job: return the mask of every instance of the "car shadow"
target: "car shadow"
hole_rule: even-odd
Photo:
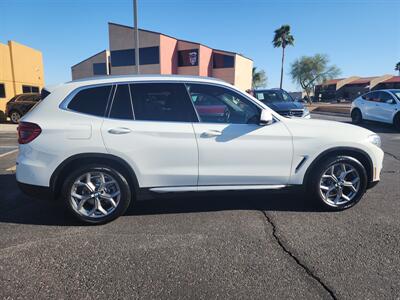
[[[241,191],[239,192],[227,192],[179,194],[170,194],[143,201],[136,201],[128,210],[125,215],[129,216],[169,214],[212,212],[216,211],[239,210],[287,211],[302,212],[319,212],[320,210],[314,206],[310,200],[302,193],[287,192],[249,191],[247,192]],[[19,191],[13,174],[0,175],[0,223],[7,223],[37,225],[70,226],[81,226],[82,224],[70,215],[66,208],[60,203],[56,201],[39,200],[28,197],[24,195]]]
[[[372,131],[376,133],[400,133],[400,132],[395,129],[393,125],[389,124],[376,122],[372,121],[364,121],[360,124],[358,124],[356,125]],[[352,123],[351,121],[345,121],[343,123],[353,124]]]

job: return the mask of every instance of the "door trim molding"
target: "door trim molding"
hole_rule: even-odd
[[[287,185],[216,185],[214,186],[210,185],[208,186],[187,186],[165,187],[154,187],[149,189],[150,191],[158,193],[179,192],[205,191],[223,191],[246,190],[274,190],[281,189],[287,187]]]

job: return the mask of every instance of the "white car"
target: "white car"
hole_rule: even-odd
[[[372,91],[361,96],[355,99],[352,103],[351,112],[352,122],[356,124],[360,124],[364,120],[368,120],[382,122],[386,123],[393,124],[396,129],[400,130],[400,89],[393,89],[389,90],[380,90]]]
[[[42,94],[43,101],[22,118],[18,129],[19,137],[16,178],[22,190],[31,195],[49,195],[64,202],[76,217],[87,223],[105,223],[123,214],[131,201],[146,198],[147,193],[190,192],[234,190],[261,190],[305,187],[312,198],[325,208],[339,210],[350,207],[359,201],[366,189],[373,186],[379,181],[383,158],[379,136],[361,127],[335,122],[318,120],[290,119],[281,116],[253,97],[222,81],[213,78],[150,75],[142,76],[108,77],[68,82],[52,89],[45,89]],[[213,99],[207,108],[207,96]],[[219,106],[215,106],[215,99],[219,99]],[[201,105],[195,102],[201,98]],[[224,112],[216,115],[216,110]]]

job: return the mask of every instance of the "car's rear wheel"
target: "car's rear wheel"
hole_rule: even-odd
[[[395,128],[399,131],[400,131],[400,113],[397,113],[394,118],[393,120],[393,124]]]
[[[10,114],[10,118],[11,122],[15,124],[19,123],[20,117],[21,119],[21,114],[17,111],[12,111]]]
[[[79,169],[69,175],[65,181],[63,189],[64,200],[68,208],[76,218],[84,222],[92,224],[102,224],[113,220],[123,214],[128,207],[131,199],[131,193],[129,185],[126,179],[119,171],[107,166],[87,166]]]
[[[365,168],[358,160],[352,157],[344,156],[332,156],[325,160],[314,168],[310,183],[309,189],[317,203],[323,208],[331,210],[341,210],[349,208],[355,205],[361,198],[365,192],[367,185],[367,177]]]
[[[361,111],[358,109],[354,109],[351,114],[352,122],[354,124],[358,124],[362,123],[363,120]]]

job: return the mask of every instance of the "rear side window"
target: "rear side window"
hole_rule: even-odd
[[[139,83],[130,85],[132,94],[132,98],[135,120],[161,121],[180,122],[198,122],[196,114],[184,84],[178,83]]]
[[[128,119],[132,120],[133,118],[133,113],[129,87],[130,86],[126,84],[124,85],[118,85],[114,96],[110,113],[109,117],[111,118],[120,119]]]
[[[110,94],[111,86],[101,86],[99,87],[88,88],[78,92],[70,102],[68,105],[68,109],[79,112],[92,115],[99,116],[104,116],[108,99]]]

